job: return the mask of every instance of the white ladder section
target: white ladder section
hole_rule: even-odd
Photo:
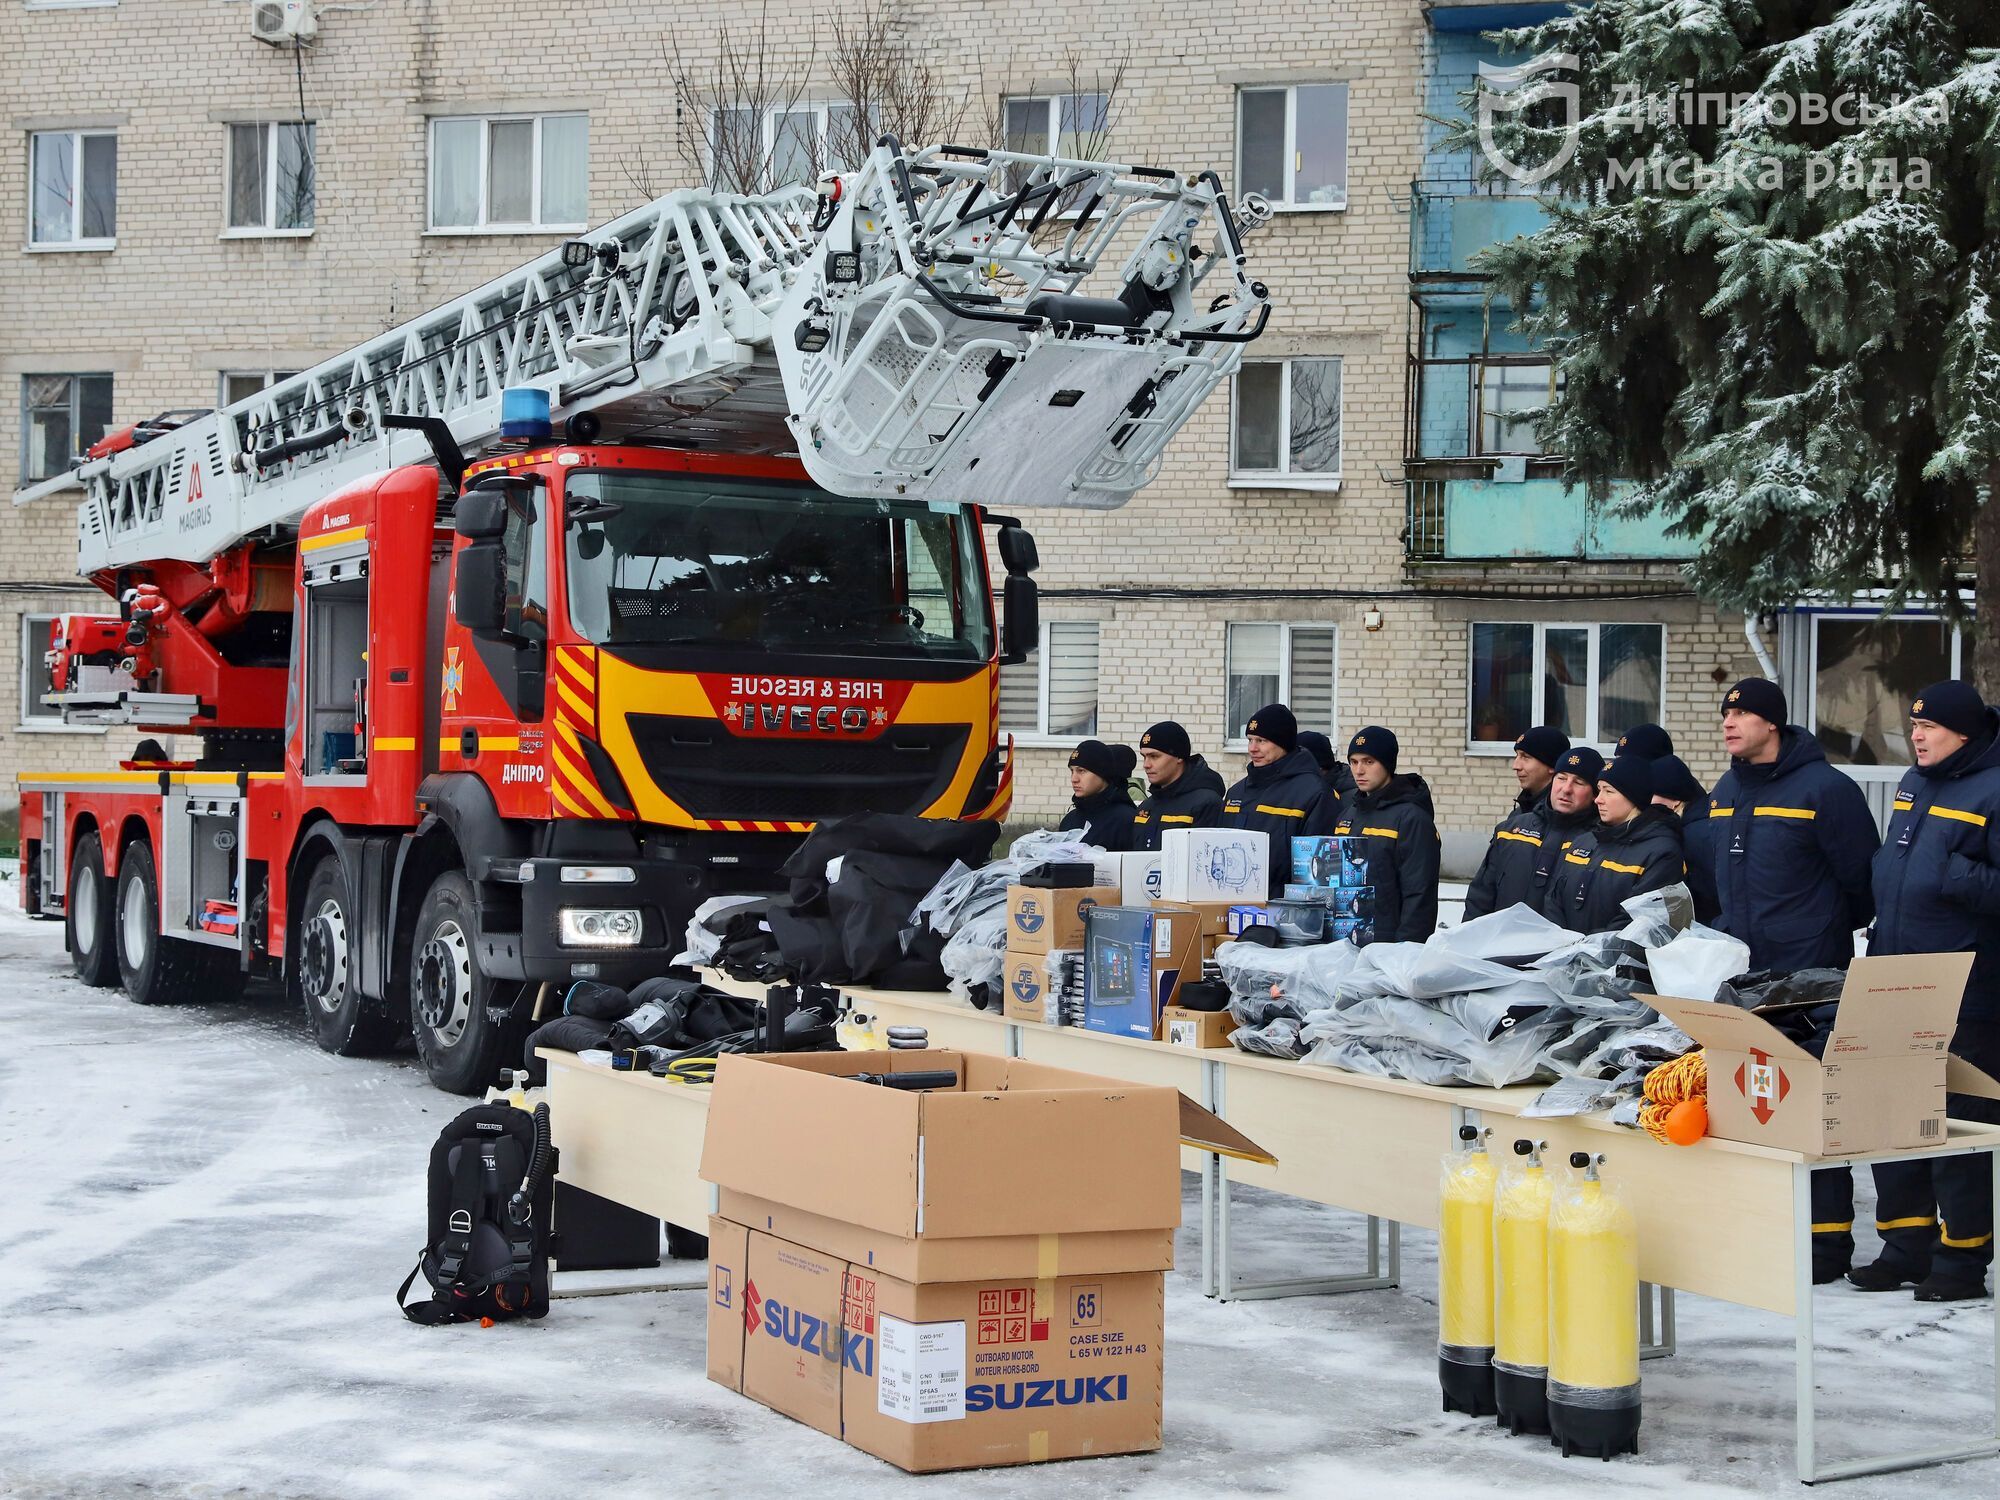
[[[556,249],[497,280],[246,399],[78,470],[87,494],[79,509],[79,571],[84,574],[166,557],[204,563],[248,537],[295,526],[307,508],[353,478],[431,456],[422,434],[382,426],[384,414],[442,418],[470,457],[497,438],[501,392],[514,386],[546,389],[562,415],[600,410],[607,438],[660,435],[685,425],[695,442],[745,444],[747,452],[787,447],[782,398],[769,357],[771,312],[811,246],[812,191],[796,188],[763,198],[678,190],[611,223],[590,237],[600,254],[575,267]],[[772,387],[735,429],[703,414],[746,385]]]
[[[237,403],[80,468],[79,571],[86,574],[168,558],[203,564],[245,540],[294,528],[309,506],[354,478],[432,456],[425,436],[385,424],[386,416],[441,419],[470,459],[489,453],[498,439],[501,392],[523,386],[548,391],[556,420],[594,412],[604,439],[763,454],[796,450],[815,481],[834,493],[1029,507],[1115,507],[1153,478],[1166,443],[1241,357],[1270,314],[1264,287],[1247,278],[1239,233],[1268,216],[1259,199],[1233,211],[1213,172],[1184,178],[1158,169],[946,146],[909,151],[885,136],[857,172],[762,197],[678,190],[441,307]]]

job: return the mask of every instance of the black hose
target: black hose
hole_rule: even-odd
[[[544,1102],[536,1104],[533,1111],[534,1145],[530,1161],[521,1183],[509,1203],[509,1217],[517,1224],[527,1222],[540,1180],[547,1167],[552,1148],[549,1106]]]

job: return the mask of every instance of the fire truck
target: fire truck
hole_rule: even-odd
[[[409,1032],[434,1084],[458,1093],[481,1091],[549,989],[581,977],[630,984],[669,965],[691,912],[710,895],[773,888],[781,864],[817,821],[867,809],[950,819],[1001,819],[1012,797],[1012,746],[997,734],[1000,665],[1022,660],[1037,640],[1036,549],[1014,510],[1117,507],[1155,475],[1168,442],[1269,319],[1268,291],[1248,275],[1241,234],[1266,216],[1256,199],[1232,206],[1215,175],[956,147],[909,148],[885,136],[859,169],[769,196],[678,190],[425,315],[220,411],[169,413],[105,439],[80,464],[79,570],[117,602],[115,614],[61,616],[52,627],[47,698],[73,722],[133,726],[199,744],[195,758],[22,774],[22,862],[27,909],[64,920],[76,973],[144,1004],[223,994],[249,976],[281,977],[327,1051],[370,1054]],[[1004,576],[989,577],[987,529]]]

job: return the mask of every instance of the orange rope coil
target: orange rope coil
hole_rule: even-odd
[[[1708,1078],[1704,1052],[1697,1050],[1657,1066],[1644,1078],[1643,1099],[1638,1123],[1656,1140],[1683,1145],[1691,1144],[1707,1133],[1706,1101]]]

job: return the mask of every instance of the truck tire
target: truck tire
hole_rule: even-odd
[[[114,948],[112,892],[104,874],[101,842],[98,833],[88,832],[78,836],[70,862],[65,913],[67,947],[77,976],[88,986],[103,988],[118,985],[120,977]]]
[[[361,994],[355,960],[356,916],[341,860],[329,854],[312,867],[299,913],[296,947],[291,949],[286,975],[292,999],[300,1007],[320,1049],[341,1056],[371,1056],[386,1050],[394,1040],[394,1023],[382,1006]]]
[[[118,971],[128,997],[142,1006],[193,1000],[233,999],[240,993],[241,975],[235,952],[161,935],[156,865],[149,846],[137,841],[125,850],[117,880],[114,932]]]
[[[418,910],[409,969],[412,1031],[418,1055],[433,1085],[449,1093],[478,1097],[498,1078],[507,1027],[488,1016],[500,985],[480,972],[475,957],[475,905],[469,880],[456,869],[438,874]]]

